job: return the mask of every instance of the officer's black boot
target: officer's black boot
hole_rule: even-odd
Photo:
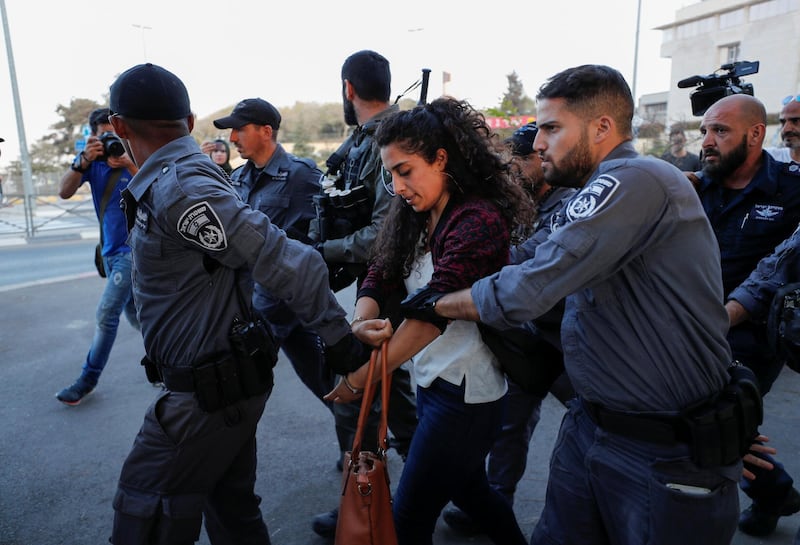
[[[335,536],[338,517],[338,508],[331,511],[314,516],[312,526],[313,531],[320,536],[330,538],[334,538]]]
[[[765,536],[769,535],[774,531],[781,516],[788,516],[800,511],[800,494],[795,488],[791,488],[786,497],[777,510],[765,510],[759,503],[754,501],[750,506],[741,513],[738,525],[739,529],[744,533],[754,536]]]

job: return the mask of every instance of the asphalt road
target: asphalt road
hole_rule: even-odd
[[[95,306],[103,286],[102,280],[94,275],[90,258],[79,272],[62,276],[54,265],[47,265],[59,281],[38,280],[0,289],[0,459],[0,545],[81,545],[107,543],[113,516],[111,505],[119,470],[156,390],[147,382],[139,363],[143,350],[140,335],[123,320],[109,363],[96,390],[78,407],[67,407],[55,400],[54,393],[77,377],[93,331]],[[259,459],[257,491],[263,498],[262,509],[275,545],[323,545],[330,542],[315,535],[310,528],[311,516],[336,506],[340,475],[335,468],[337,449],[332,417],[320,402],[307,391],[282,356],[276,369],[276,385],[258,429]],[[529,535],[541,511],[547,478],[547,463],[563,408],[550,397],[544,403],[541,422],[534,435],[528,469],[518,491],[515,510],[524,532]],[[786,369],[765,401],[767,414],[764,428],[792,475],[800,475],[800,441],[797,400],[800,389],[800,375]],[[790,544],[800,524],[800,516],[783,517],[775,534],[764,540],[736,534],[734,544]],[[463,543],[489,544],[484,537],[465,539],[455,535],[440,521],[433,540],[436,545]],[[395,485],[402,465],[401,459],[391,450],[389,465]],[[345,309],[353,308],[353,290],[347,290],[339,297]],[[12,248],[1,247],[0,264],[9,263]],[[40,245],[42,258],[53,250]],[[198,543],[209,544],[205,534]]]

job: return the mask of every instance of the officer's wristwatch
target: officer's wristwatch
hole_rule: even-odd
[[[82,152],[75,157],[70,169],[79,173],[85,173],[86,169],[82,167],[82,159],[84,156]]]

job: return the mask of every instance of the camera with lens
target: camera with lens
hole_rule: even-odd
[[[753,96],[753,85],[741,82],[740,77],[756,73],[759,69],[759,61],[738,61],[733,63],[723,64],[720,69],[706,76],[697,75],[681,80],[676,84],[680,88],[696,87],[696,90],[691,93],[690,97],[693,115],[702,116],[711,105],[720,99],[735,94],[745,94]]]
[[[103,143],[104,149],[104,153],[102,159],[109,157],[119,157],[125,154],[125,149],[121,140],[117,135],[110,131],[102,133],[99,137],[99,141]]]

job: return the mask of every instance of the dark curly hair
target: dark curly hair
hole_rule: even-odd
[[[445,171],[448,176],[448,187],[451,202],[459,203],[471,198],[485,199],[493,202],[510,226],[521,222],[529,223],[533,216],[533,208],[522,190],[511,178],[508,163],[498,152],[494,140],[498,138],[487,125],[484,116],[467,102],[445,97],[409,110],[400,111],[384,119],[379,125],[375,137],[378,146],[384,147],[394,143],[406,153],[418,155],[431,165],[435,160],[438,149],[445,149],[448,158]],[[401,198],[395,197],[374,244],[372,258],[381,263],[385,280],[396,281],[408,276],[416,259],[424,253],[424,238],[429,212],[416,212]]]

